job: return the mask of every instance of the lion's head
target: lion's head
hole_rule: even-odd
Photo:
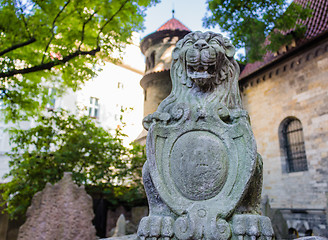
[[[211,32],[191,32],[178,42],[172,53],[172,63],[170,72],[172,83],[172,90],[169,96],[161,102],[157,110],[154,114],[147,116],[144,120],[144,125],[146,129],[155,121],[161,121],[165,123],[177,121],[179,119],[190,117],[189,113],[194,112],[198,119],[205,119],[207,112],[219,114],[220,119],[228,123],[232,122],[243,114],[242,105],[238,84],[239,70],[239,65],[234,59],[235,49],[228,39],[219,34]]]
[[[211,32],[192,32],[179,41],[173,52],[173,60],[180,61],[182,65],[183,69],[186,73],[188,78],[198,86],[203,91],[213,90],[222,80],[222,75],[224,71],[226,60],[233,57],[235,50],[233,46],[228,39],[223,37],[222,35]]]
[[[197,31],[188,34],[178,42],[172,54],[173,59],[171,69],[171,77],[174,88],[181,84],[198,91],[211,94],[215,93],[217,97],[224,101],[226,106],[233,107],[232,105],[241,105],[238,86],[239,66],[233,57],[235,53],[235,48],[228,39],[219,34],[211,32],[206,32],[204,33]]]

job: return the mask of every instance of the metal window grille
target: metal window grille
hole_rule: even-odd
[[[284,149],[286,154],[287,160],[287,171],[289,172],[293,172],[304,171],[308,170],[307,163],[305,148],[303,135],[303,131],[301,122],[297,119],[292,119],[288,121],[287,121],[285,126],[283,129],[283,135],[285,144]]]

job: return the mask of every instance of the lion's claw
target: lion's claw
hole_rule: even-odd
[[[237,236],[238,240],[248,239],[255,240],[260,239],[267,240],[271,240],[273,237],[274,233],[272,227],[271,222],[269,218],[265,216],[246,214],[239,214],[241,215],[236,215],[233,217],[232,224],[233,232],[235,236]]]
[[[149,216],[142,218],[142,219],[139,225],[138,232],[138,236],[140,240],[150,240],[163,239],[168,240],[172,239],[173,235],[173,225],[174,221],[173,218],[166,216],[165,217],[161,216]]]

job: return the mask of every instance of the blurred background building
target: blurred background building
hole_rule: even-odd
[[[139,82],[143,75],[145,67],[144,58],[139,49],[140,39],[140,35],[135,34],[133,40],[133,44],[127,46],[122,59],[121,63],[114,64],[107,62],[103,68],[95,78],[87,82],[81,89],[76,92],[69,92],[59,98],[54,98],[51,103],[46,107],[49,109],[57,109],[62,108],[70,111],[74,113],[81,111],[86,114],[95,119],[106,129],[113,131],[118,127],[123,127],[124,132],[128,137],[124,139],[124,144],[126,145],[135,140],[142,130],[143,106],[143,91],[139,84]],[[2,179],[2,176],[9,171],[8,163],[9,159],[5,154],[11,149],[8,132],[4,132],[6,128],[10,128],[14,124],[4,124],[3,121],[0,125],[0,183],[8,180]],[[21,128],[25,129],[36,126],[33,121],[19,123]],[[126,124],[123,126],[122,121]]]

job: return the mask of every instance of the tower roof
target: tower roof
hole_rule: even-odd
[[[146,49],[147,49],[152,45],[161,42],[164,38],[169,37],[177,36],[180,40],[182,38],[192,30],[189,29],[173,16],[171,19],[166,22],[154,32],[146,36],[142,41],[140,45],[141,50],[143,54],[145,53]]]
[[[305,39],[311,39],[319,34],[328,30],[328,1],[326,0],[294,0],[294,2],[300,4],[304,7],[308,4],[309,4],[309,8],[313,10],[312,15],[311,17],[301,22],[303,23],[307,28],[305,35]]]
[[[173,30],[179,30],[192,31],[189,29],[178,20],[173,17],[156,30],[156,31]]]

